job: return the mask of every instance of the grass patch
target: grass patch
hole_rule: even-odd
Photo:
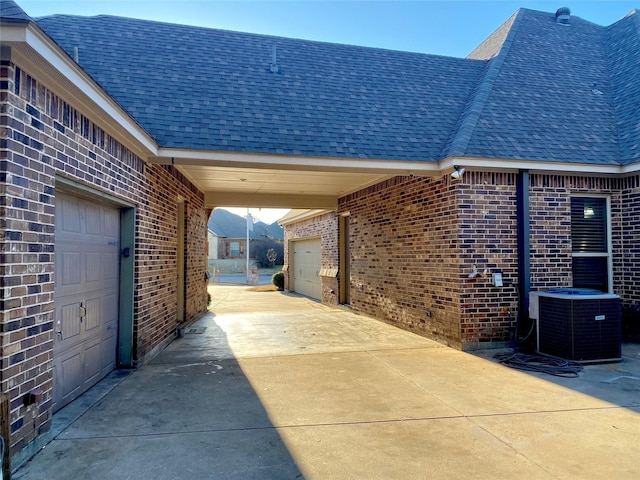
[[[267,292],[278,291],[278,288],[274,285],[261,285],[263,286],[258,286],[249,288],[248,291],[261,292]]]

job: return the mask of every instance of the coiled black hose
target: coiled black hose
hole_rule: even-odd
[[[576,362],[558,358],[519,353],[514,353],[510,354],[497,354],[494,356],[501,364],[521,370],[538,372],[561,377],[578,377],[579,373],[583,370],[583,366]]]

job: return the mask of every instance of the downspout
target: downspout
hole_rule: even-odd
[[[516,350],[518,349],[518,334],[521,329],[525,327],[530,327],[529,320],[529,298],[531,273],[530,256],[530,219],[529,184],[529,170],[519,170],[516,182],[517,220],[518,284],[518,317],[516,323],[516,329],[514,342]]]

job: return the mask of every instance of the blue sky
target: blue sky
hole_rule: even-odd
[[[571,7],[572,14],[600,25],[608,25],[623,17],[634,8],[640,9],[640,0],[626,1],[565,1],[561,0],[531,1],[454,1],[347,1],[299,0],[295,1],[201,0],[15,0],[30,16],[36,17],[59,13],[82,15],[107,14],[233,30],[323,41],[460,57],[464,57],[520,7],[553,12],[562,6]]]
[[[623,17],[633,9],[640,9],[640,0],[624,1],[565,1],[561,0],[531,1],[491,1],[479,0],[419,1],[348,1],[299,0],[293,1],[261,0],[69,0],[15,0],[33,18],[54,14],[71,14],[88,16],[106,14],[280,36],[458,57],[464,57],[513,14],[519,7],[554,12],[561,6],[568,6],[574,15],[600,25],[609,25]],[[271,223],[282,216],[287,210],[251,209],[252,214],[266,223]],[[228,209],[244,216],[247,209]]]

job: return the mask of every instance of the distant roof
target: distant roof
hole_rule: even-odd
[[[236,239],[246,238],[247,232],[247,228],[246,219],[227,210],[220,208],[216,208],[211,215],[208,224],[208,229],[217,236]],[[284,230],[275,222],[269,226],[263,222],[257,222],[253,224],[253,230],[249,232],[250,239],[260,239],[269,238],[281,241],[284,237]]]
[[[396,160],[435,161],[450,157],[471,157],[613,164],[640,162],[640,15],[635,11],[609,27],[602,27],[572,15],[568,25],[557,24],[554,13],[520,9],[466,59],[446,57],[267,36],[109,16],[85,17],[58,15],[37,19],[38,25],[70,54],[78,46],[80,65],[163,147],[239,152]]]

